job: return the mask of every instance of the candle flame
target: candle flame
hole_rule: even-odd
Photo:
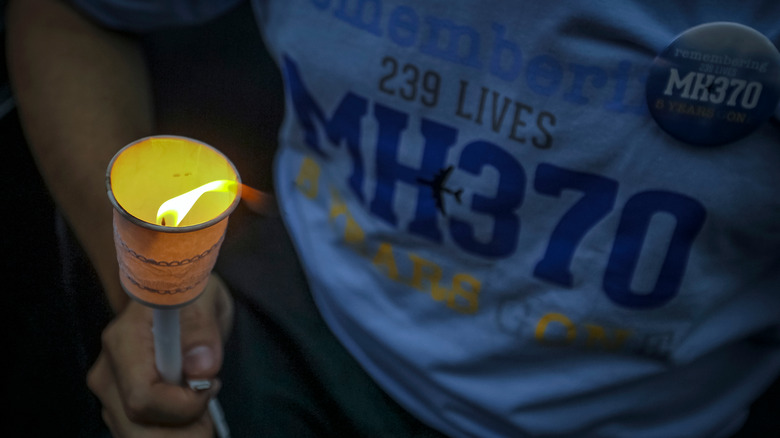
[[[160,225],[172,227],[178,227],[188,213],[201,196],[208,192],[226,192],[235,189],[237,182],[229,180],[215,180],[183,194],[179,195],[164,202],[159,208],[157,214],[156,223]]]

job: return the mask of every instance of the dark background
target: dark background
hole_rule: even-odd
[[[111,317],[91,268],[55,207],[37,171],[22,134],[3,67],[0,71],[0,136],[3,190],[0,201],[6,224],[2,239],[3,299],[0,303],[3,339],[0,354],[5,372],[0,375],[0,437],[68,437],[93,436],[100,432],[99,405],[85,388],[86,372],[99,351],[99,332]],[[272,190],[270,170],[283,103],[279,73],[262,47],[250,6],[246,3],[216,21],[193,28],[163,31],[145,38],[158,106],[158,134],[175,134],[193,137],[215,146],[231,158],[246,184],[264,190]],[[755,406],[750,421],[739,437],[780,437],[780,385],[776,384]]]

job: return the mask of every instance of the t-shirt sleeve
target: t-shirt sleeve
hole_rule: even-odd
[[[168,0],[164,1],[156,0],[68,0],[77,8],[103,25],[115,30],[141,33],[166,28],[202,23],[227,11],[238,4],[242,0]]]

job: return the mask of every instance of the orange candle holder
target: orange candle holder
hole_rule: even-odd
[[[203,291],[213,268],[227,227],[228,217],[239,202],[241,186],[239,174],[228,158],[211,146],[189,138],[173,136],[155,136],[141,139],[123,147],[113,158],[107,170],[108,196],[114,208],[113,215],[114,238],[122,286],[132,298],[148,306],[159,308],[178,308],[196,299]],[[180,223],[163,225],[166,217],[160,218],[158,209],[167,201],[208,185],[216,181],[224,181],[219,190],[209,190],[199,194],[194,203],[190,200],[187,211],[179,213]]]

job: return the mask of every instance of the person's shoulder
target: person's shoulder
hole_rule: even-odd
[[[242,0],[170,0],[162,2],[157,0],[70,0],[71,4],[106,27],[121,31],[142,33],[167,28],[191,25],[202,23],[222,14],[239,4]]]

